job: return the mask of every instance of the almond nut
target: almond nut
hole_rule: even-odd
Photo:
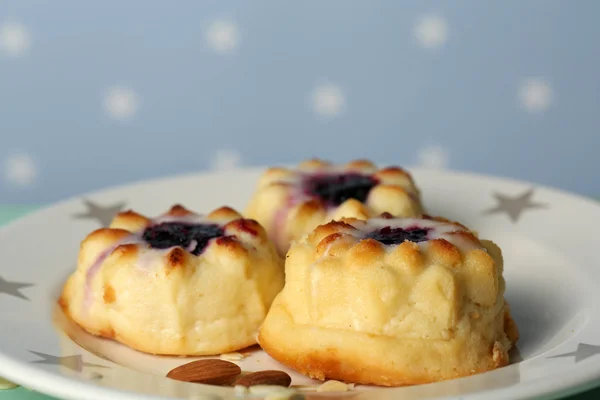
[[[235,385],[239,385],[243,386],[248,387],[259,385],[267,385],[289,387],[291,383],[291,377],[286,373],[282,371],[276,370],[266,370],[252,373],[240,377],[235,381]]]
[[[188,363],[175,368],[168,373],[167,377],[172,379],[181,381],[217,385],[227,385],[234,381],[236,377],[241,374],[241,368],[236,364],[226,361],[218,359],[206,359],[204,360],[199,360]]]

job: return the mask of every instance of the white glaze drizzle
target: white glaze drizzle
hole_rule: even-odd
[[[457,224],[426,219],[412,218],[373,218],[365,222],[362,221],[352,224],[359,231],[354,231],[353,235],[358,238],[365,238],[367,234],[375,230],[385,228],[385,227],[406,229],[411,228],[419,228],[428,229],[427,240],[416,243],[423,248],[428,246],[429,241],[436,239],[444,239],[454,245],[462,252],[467,252],[476,249],[484,249],[483,246],[476,242],[468,239],[460,235],[454,235],[453,232],[469,232],[469,230],[464,228]],[[397,245],[386,245],[387,250],[391,250]]]
[[[148,227],[164,223],[175,222],[199,224],[206,223],[218,225],[222,227],[227,222],[221,221],[222,222],[209,220],[204,215],[194,214],[189,214],[183,216],[163,215],[150,220],[150,222],[142,229],[120,239],[108,248],[101,252],[87,270],[85,278],[84,307],[89,310],[93,302],[91,286],[93,280],[103,263],[107,259],[121,246],[130,244],[143,245],[147,243],[142,237],[143,233]],[[142,265],[150,265],[155,259],[163,257],[169,249],[154,249],[150,252],[145,252]],[[186,250],[190,251],[194,249],[197,243],[194,239]]]
[[[312,200],[316,197],[305,192],[303,183],[307,180],[320,175],[331,175],[347,173],[355,173],[367,176],[372,176],[374,172],[366,172],[359,169],[349,169],[342,165],[327,165],[316,168],[291,170],[291,174],[277,178],[271,184],[287,184],[289,188],[285,204],[276,212],[269,230],[269,235],[275,243],[278,250],[281,253],[285,252],[286,246],[285,236],[288,219],[291,210],[295,207],[305,202]],[[328,210],[328,214],[334,213],[337,207]]]

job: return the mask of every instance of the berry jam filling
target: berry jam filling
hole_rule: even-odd
[[[180,246],[197,256],[202,253],[212,238],[224,237],[224,232],[220,226],[212,224],[196,224],[176,222],[166,222],[148,227],[143,233],[143,239],[153,248],[160,249],[164,249],[177,246]]]
[[[362,202],[366,200],[370,190],[378,184],[378,180],[371,176],[354,173],[342,173],[344,174],[318,175],[312,176],[306,179],[303,184],[305,193],[309,195],[318,197],[326,204],[332,206],[338,206],[347,200],[352,198]]]
[[[406,241],[417,242],[428,241],[428,233],[430,229],[414,227],[403,229],[405,228],[392,228],[388,226],[376,231],[371,232],[366,236],[369,238],[374,239],[386,245],[395,245],[400,244]]]

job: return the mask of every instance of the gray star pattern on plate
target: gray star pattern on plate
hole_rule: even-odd
[[[512,222],[516,222],[524,211],[528,209],[534,209],[547,208],[546,204],[536,202],[531,200],[534,193],[534,189],[532,188],[526,191],[522,194],[515,196],[510,196],[499,193],[493,193],[498,203],[495,207],[484,211],[484,214],[507,213]]]
[[[115,215],[119,212],[123,211],[126,204],[125,202],[121,202],[106,206],[100,205],[90,200],[84,199],[83,201],[88,211],[72,215],[76,219],[94,219],[98,221],[103,227],[108,227]]]
[[[575,357],[575,364],[590,357],[600,354],[600,346],[587,344],[583,343],[579,343],[576,351],[571,352],[557,355],[548,358],[558,358]]]
[[[84,367],[109,368],[107,366],[90,363],[83,361],[82,355],[77,355],[65,356],[59,357],[39,352],[28,350],[32,353],[42,358],[42,360],[31,361],[31,363],[39,364],[54,365],[62,366],[76,372],[82,372]]]
[[[0,294],[2,293],[19,298],[25,300],[29,301],[29,298],[22,294],[20,290],[24,288],[34,286],[30,283],[17,282],[7,281],[2,277],[0,275]]]

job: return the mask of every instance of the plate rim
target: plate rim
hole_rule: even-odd
[[[0,226],[0,232],[12,227],[31,217],[35,217],[39,213],[48,212],[80,199],[106,195],[121,190],[131,189],[135,187],[165,182],[173,180],[224,174],[233,174],[237,172],[254,172],[258,173],[273,166],[258,166],[238,167],[227,170],[214,171],[210,170],[194,171],[140,179],[114,185],[107,185],[90,191],[72,195],[51,203],[42,205],[37,209]],[[509,184],[533,187],[584,202],[593,207],[600,207],[600,202],[590,196],[575,192],[571,192],[556,186],[515,178],[507,175],[486,174],[468,170],[454,169],[440,169],[417,167],[402,167],[412,175],[437,173],[453,175],[462,178],[484,179],[489,178]],[[295,164],[281,164],[280,166],[286,168],[295,168]],[[378,167],[385,163],[376,163]]]

